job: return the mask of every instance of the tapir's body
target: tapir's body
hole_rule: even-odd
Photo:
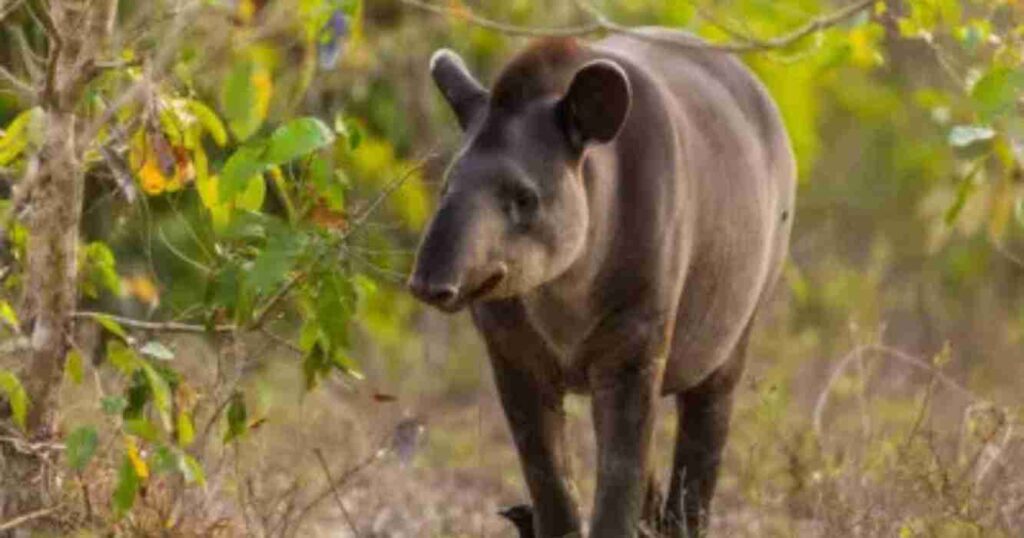
[[[795,186],[795,164],[779,113],[764,89],[739,61],[723,53],[618,35],[590,45],[562,41],[541,43],[514,59],[487,96],[487,105],[466,121],[467,143],[450,172],[449,191],[420,251],[413,287],[429,301],[424,282],[445,280],[469,296],[475,323],[487,341],[497,383],[521,456],[541,536],[560,536],[580,530],[567,479],[561,436],[561,400],[566,391],[592,393],[600,456],[591,536],[634,536],[641,513],[673,535],[698,534],[704,525],[728,423],[732,389],[742,371],[747,336],[756,312],[779,273],[787,250]],[[528,227],[543,251],[545,234],[563,233],[566,253],[545,255],[546,278],[523,276],[517,285],[517,272],[533,275],[513,232],[498,246],[447,229],[501,230],[500,220],[483,221],[453,209],[488,177],[508,174],[494,162],[506,163],[538,188],[540,206]],[[680,431],[667,502],[663,512],[648,488],[648,457],[656,397],[670,393],[679,395]],[[692,45],[697,40],[668,30],[648,29],[645,34]],[[550,176],[553,162],[569,167],[568,180],[529,179]],[[466,245],[457,256],[441,245],[453,242]],[[481,267],[498,267],[500,276],[489,278]],[[458,92],[445,92],[458,111]],[[585,201],[566,203],[578,191]],[[480,209],[487,202],[464,202]],[[444,92],[446,80],[435,74]],[[608,128],[621,111],[622,120]]]

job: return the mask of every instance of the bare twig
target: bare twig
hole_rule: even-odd
[[[578,26],[551,28],[538,28],[514,25],[492,20],[475,14],[467,8],[456,8],[438,5],[418,0],[399,0],[404,4],[439,16],[461,20],[477,26],[510,35],[533,37],[568,37],[592,34],[603,30],[604,28],[600,22],[596,21]]]
[[[0,524],[0,532],[10,530],[36,519],[44,517],[58,510],[61,506],[52,506],[54,507],[45,508],[33,511],[13,518]]]
[[[916,357],[898,349],[880,344],[866,344],[855,348],[842,358],[833,370],[818,397],[814,408],[812,421],[814,432],[821,438],[823,431],[822,427],[823,415],[833,388],[850,364],[864,353],[872,352],[881,354],[913,367],[932,374],[934,381],[942,384],[962,397],[972,402],[981,400],[975,394],[945,374],[923,359]]]
[[[339,477],[331,482],[323,489],[308,503],[300,510],[295,519],[295,524],[299,526],[308,513],[327,497],[346,484],[353,478],[372,465],[390,453],[389,445],[385,442],[382,446],[368,456],[346,471]]]
[[[539,28],[507,24],[480,16],[467,9],[442,6],[418,0],[399,0],[404,4],[435,15],[459,20],[505,34],[534,37],[563,37],[584,36],[602,32],[606,32],[629,35],[638,39],[683,48],[720,51],[735,53],[764,51],[785,48],[807,37],[836,25],[856,15],[872,6],[876,0],[861,0],[829,14],[813,18],[803,25],[787,33],[768,39],[759,39],[749,36],[737,37],[735,30],[728,32],[739,42],[711,43],[695,40],[677,40],[669,37],[654,35],[614,22],[586,0],[577,0],[577,5],[592,18],[591,22],[579,26],[552,28]]]
[[[334,483],[334,479],[331,475],[327,462],[319,448],[313,450],[323,470],[331,491],[338,506],[347,524],[352,532],[357,538],[362,538],[348,511],[345,507]]]
[[[231,324],[217,325],[210,327],[194,324],[175,322],[158,322],[141,320],[99,312],[85,311],[74,312],[73,318],[78,319],[89,319],[93,320],[108,319],[130,329],[161,332],[205,334],[209,332],[222,333],[237,331],[237,326]]]
[[[29,83],[21,79],[2,66],[0,66],[0,80],[5,80],[10,86],[10,87],[20,94],[29,99],[34,99],[37,93],[35,88]]]
[[[0,21],[1,21],[18,9],[19,9],[24,2],[24,0],[15,0],[10,4],[0,8]]]

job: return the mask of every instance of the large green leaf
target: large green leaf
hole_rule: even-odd
[[[293,120],[276,129],[270,139],[264,159],[268,164],[283,164],[312,152],[333,142],[334,136],[329,127],[319,120],[311,117],[306,117]]]
[[[92,458],[98,445],[98,435],[96,429],[92,426],[81,426],[68,435],[65,441],[66,449],[66,454],[68,465],[75,471],[82,471]]]

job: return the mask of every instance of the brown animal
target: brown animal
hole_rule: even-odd
[[[744,354],[755,315],[779,275],[787,250],[793,211],[795,164],[779,113],[763,87],[739,61],[724,53],[616,35],[590,45],[571,40],[543,40],[514,57],[488,92],[452,52],[441,50],[431,60],[432,75],[465,132],[465,142],[448,170],[440,204],[424,236],[409,285],[416,297],[450,313],[468,306],[488,348],[497,385],[519,454],[534,510],[536,534],[545,538],[579,534],[581,525],[567,475],[562,398],[568,392],[590,393],[598,447],[596,492],[590,527],[591,537],[636,537],[641,519],[665,522],[670,536],[699,536],[704,532],[729,423],[732,394],[744,366]],[[669,489],[662,508],[649,462],[657,398],[672,394],[678,403],[678,431]],[[663,39],[695,43],[695,37],[653,27],[642,31]]]

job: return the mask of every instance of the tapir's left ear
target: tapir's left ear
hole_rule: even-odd
[[[588,143],[603,143],[611,141],[618,133],[625,121],[629,112],[631,100],[631,87],[625,71],[615,62],[602,59],[587,63],[576,72],[567,92],[557,105],[557,110],[571,145],[580,150]]]

